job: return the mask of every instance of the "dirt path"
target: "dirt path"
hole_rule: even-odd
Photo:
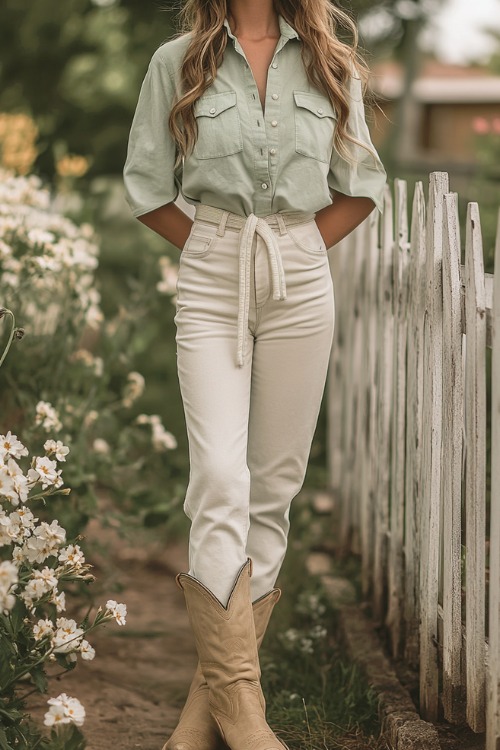
[[[88,743],[88,750],[108,750],[115,747],[121,750],[160,750],[175,726],[196,664],[196,656],[182,593],[175,583],[175,573],[187,570],[186,545],[177,543],[159,551],[158,545],[144,546],[127,546],[112,533],[91,524],[86,531],[87,538],[98,535],[100,542],[110,544],[113,550],[111,562],[93,552],[92,562],[97,580],[92,586],[98,591],[97,603],[105,604],[109,598],[126,603],[128,612],[126,626],[109,623],[97,629],[89,638],[96,651],[95,659],[87,662],[80,660],[75,670],[51,681],[50,697],[64,692],[79,699],[86,708],[86,718],[83,730]],[[48,696],[34,696],[30,704],[33,714],[42,722]]]

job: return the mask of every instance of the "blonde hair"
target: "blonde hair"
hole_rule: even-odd
[[[332,5],[330,0],[274,0],[274,8],[298,33],[302,41],[301,53],[307,77],[310,83],[328,97],[337,114],[337,122],[333,144],[339,154],[352,164],[354,160],[346,145],[347,141],[360,145],[368,150],[375,157],[371,149],[347,131],[347,123],[349,115],[349,90],[351,74],[360,78],[363,100],[367,94],[369,69],[358,50],[358,33],[356,25],[347,13]],[[180,71],[181,91],[173,105],[168,120],[168,127],[179,149],[175,167],[192,151],[198,134],[193,105],[215,79],[217,70],[222,61],[228,38],[224,20],[229,10],[227,0],[186,0],[179,13],[180,29],[178,36],[190,33],[191,39],[186,50]],[[352,34],[352,45],[339,40],[336,33],[338,27],[342,27]]]

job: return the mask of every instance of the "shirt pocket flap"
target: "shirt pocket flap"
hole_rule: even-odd
[[[200,97],[195,103],[194,111],[195,117],[204,116],[214,118],[224,111],[236,105],[236,91],[228,91]]]
[[[337,114],[330,101],[324,96],[308,92],[293,91],[295,103],[298,107],[302,107],[308,110],[317,116],[322,118],[325,117],[337,118]]]

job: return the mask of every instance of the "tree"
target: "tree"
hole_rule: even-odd
[[[80,154],[90,160],[89,177],[120,172],[124,162],[127,137],[140,85],[153,50],[176,30],[177,7],[162,0],[66,0],[62,3],[57,0],[2,0],[0,39],[2,62],[0,69],[0,112],[25,112],[33,117],[39,129],[39,153],[35,168],[45,178],[53,178],[57,161],[67,153]],[[412,70],[406,50],[412,49],[415,28],[423,24],[437,4],[436,0],[351,0],[339,4],[359,22],[363,45],[374,55],[387,54],[391,51],[405,59],[408,71]]]

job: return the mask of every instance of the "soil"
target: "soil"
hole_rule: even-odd
[[[48,696],[33,696],[29,704],[32,715],[42,724],[47,698],[63,692],[80,700],[86,709],[86,718],[82,730],[87,741],[87,750],[108,750],[115,747],[125,750],[161,750],[177,722],[197,661],[182,592],[174,582],[176,573],[187,570],[187,549],[184,543],[170,543],[163,549],[145,537],[135,546],[124,544],[112,530],[105,530],[92,522],[85,531],[86,538],[97,538],[112,550],[109,556],[92,553],[93,572],[97,580],[91,586],[97,590],[95,608],[111,599],[127,604],[127,618],[124,627],[110,621],[89,634],[89,640],[97,652],[94,660],[88,661],[79,660],[75,669],[58,677],[51,678]],[[66,612],[65,616],[78,616],[73,612]]]
[[[88,638],[96,652],[95,659],[88,661],[78,660],[76,668],[57,677],[50,677],[48,695],[33,694],[29,699],[28,708],[40,726],[47,708],[47,699],[63,692],[80,700],[87,712],[82,730],[87,742],[87,750],[108,750],[115,747],[121,750],[161,750],[177,723],[197,662],[193,639],[181,591],[175,583],[175,574],[188,570],[187,542],[165,541],[145,530],[138,529],[131,542],[124,542],[113,528],[103,528],[96,519],[85,529],[85,540],[93,545],[86,555],[96,579],[90,586],[94,600],[93,613],[110,598],[127,605],[127,618],[124,626],[111,622],[97,628]],[[374,739],[350,735],[335,741],[335,750],[368,750],[374,748]],[[65,615],[81,621],[89,604],[77,610],[72,609],[67,597],[68,607]]]

